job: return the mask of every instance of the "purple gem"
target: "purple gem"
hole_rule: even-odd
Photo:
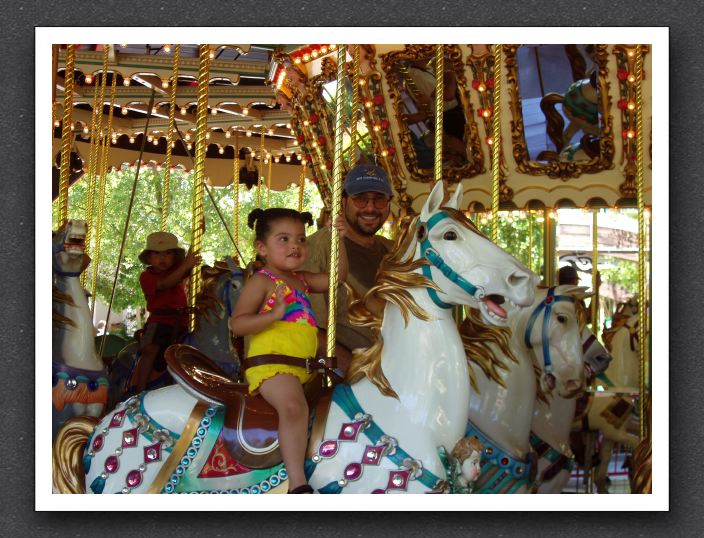
[[[91,380],[87,385],[90,392],[94,392],[95,391],[99,388],[99,384],[97,381],[93,380]]]
[[[390,471],[389,481],[387,485],[387,489],[401,489],[405,490],[407,486],[408,479],[410,474],[410,470],[400,470],[396,471]]]
[[[338,445],[337,441],[333,440],[327,440],[322,443],[319,447],[318,453],[321,457],[326,458],[330,458],[334,456],[338,450]]]
[[[142,481],[142,473],[137,470],[131,470],[127,475],[126,479],[126,483],[129,487],[134,488],[140,485]]]
[[[349,480],[357,480],[361,477],[363,469],[362,465],[359,463],[351,463],[345,468],[344,473],[344,477]]]
[[[347,441],[352,441],[356,440],[359,431],[362,425],[362,422],[356,422],[352,423],[343,423],[337,439]]]
[[[144,447],[143,452],[144,450],[144,459],[145,463],[149,463],[155,461],[159,461],[161,458],[161,446],[158,442],[154,444]]]
[[[375,494],[384,494],[387,492],[383,489],[381,489],[377,488],[370,493]]]
[[[99,435],[95,437],[93,441],[92,446],[93,451],[97,451],[101,450],[104,445],[104,437],[103,435]]]
[[[116,472],[119,466],[119,460],[117,456],[112,455],[105,459],[105,468],[106,472],[111,473]]]
[[[374,446],[368,445],[365,449],[363,459],[362,457],[361,463],[367,465],[379,465],[381,459],[381,455],[384,449],[384,446]]]
[[[136,446],[138,438],[138,432],[137,428],[133,428],[123,432],[122,441],[122,447],[131,447]]]
[[[126,412],[126,409],[125,409],[114,414],[111,419],[109,426],[110,427],[120,427],[123,423]]]

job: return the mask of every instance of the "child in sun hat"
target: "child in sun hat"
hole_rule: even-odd
[[[139,256],[139,260],[148,267],[140,274],[140,284],[146,300],[149,314],[140,343],[141,356],[136,367],[134,378],[137,393],[144,390],[157,358],[161,356],[168,346],[179,341],[180,337],[188,331],[187,295],[184,281],[193,267],[200,263],[200,256],[195,254],[191,250],[187,252],[178,245],[178,240],[174,234],[162,231],[151,233],[147,238],[146,246]]]

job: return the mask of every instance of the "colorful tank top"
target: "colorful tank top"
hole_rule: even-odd
[[[284,302],[286,303],[286,309],[284,315],[279,321],[306,325],[317,328],[317,324],[308,295],[309,287],[303,278],[298,275],[294,275],[305,285],[305,293],[290,287],[281,279],[264,268],[257,272],[270,278],[274,282],[276,287],[283,285],[285,288]],[[271,310],[274,306],[276,295],[276,288],[265,304],[258,313],[263,313]]]

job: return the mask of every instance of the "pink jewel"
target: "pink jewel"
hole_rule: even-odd
[[[138,432],[137,428],[132,428],[134,429],[127,430],[123,432],[122,447],[131,447],[136,446],[138,437]]]
[[[333,440],[328,440],[321,443],[318,451],[319,455],[324,458],[331,458],[336,454],[338,449],[338,445],[337,441]]]
[[[127,475],[126,479],[126,483],[129,487],[133,488],[139,486],[142,481],[142,473],[137,470],[131,470]]]
[[[362,474],[363,469],[361,463],[351,463],[345,468],[344,473],[344,477],[349,480],[356,480],[360,478]]]
[[[373,494],[385,494],[386,492],[385,490],[381,489],[376,489],[371,492]]]
[[[346,423],[342,425],[341,430],[338,436],[338,439],[348,441],[356,440],[359,431],[362,425],[362,422],[356,422],[354,423]]]
[[[120,427],[123,423],[126,412],[126,408],[125,410],[118,412],[113,415],[109,425],[109,427]]]
[[[158,442],[154,444],[144,447],[143,452],[144,450],[144,459],[145,463],[149,463],[155,461],[161,460],[161,446]]]
[[[104,443],[104,437],[103,435],[99,435],[94,438],[92,445],[92,449],[97,452],[98,451],[103,447]]]
[[[406,489],[409,475],[411,471],[405,470],[399,470],[390,472],[389,481],[387,485],[387,489]]]
[[[105,459],[105,468],[106,472],[111,473],[112,473],[116,472],[119,466],[119,459],[114,455],[112,455]]]
[[[362,464],[369,465],[379,465],[381,459],[381,455],[384,449],[384,446],[370,446],[368,445],[365,449],[364,455],[361,461]]]

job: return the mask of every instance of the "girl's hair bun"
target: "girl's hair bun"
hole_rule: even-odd
[[[257,208],[250,212],[248,216],[247,224],[250,229],[254,230],[256,221],[261,218],[264,214],[264,210]]]

